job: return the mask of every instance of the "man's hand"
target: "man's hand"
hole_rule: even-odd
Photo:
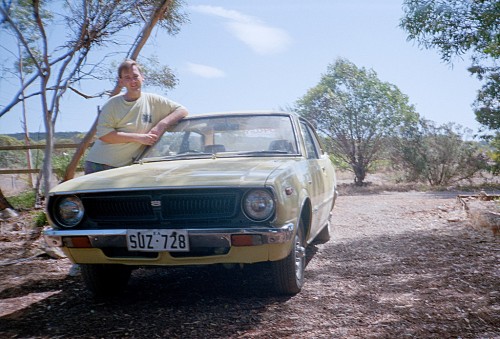
[[[152,133],[158,136],[159,137],[169,128],[167,127],[174,125],[180,120],[188,115],[188,111],[186,109],[182,108],[178,108],[156,124],[149,132],[150,134]]]
[[[137,142],[138,142],[145,145],[153,145],[158,139],[158,135],[157,135],[153,133],[148,133],[146,134],[140,134],[139,133]]]

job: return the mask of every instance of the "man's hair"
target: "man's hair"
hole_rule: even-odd
[[[127,71],[132,69],[133,66],[137,67],[137,68],[142,75],[142,70],[135,60],[129,59],[127,59],[121,63],[118,68],[118,77],[121,78],[121,75],[123,71]]]

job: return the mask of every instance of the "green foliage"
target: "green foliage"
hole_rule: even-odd
[[[52,161],[53,172],[59,180],[63,179],[66,172],[66,170],[72,159],[73,155],[74,152],[63,152],[53,156]],[[83,167],[84,159],[86,157],[82,157],[79,162],[79,166],[77,167]]]
[[[480,145],[475,142],[464,141],[464,136],[467,131],[453,124],[448,124],[436,127],[431,121],[421,120],[417,129],[409,130],[400,138],[394,139],[392,143],[392,150],[393,164],[396,169],[404,171],[407,181],[418,182],[426,182],[433,186],[448,185],[466,179],[470,179],[478,172],[485,169],[487,165],[487,158],[481,150]]]
[[[26,150],[22,150],[0,151],[0,168],[18,169],[27,168]],[[54,158],[52,161],[53,166],[57,166],[53,170],[58,178],[62,179],[65,170],[71,159],[73,151],[72,149],[58,149],[54,150]],[[84,136],[81,132],[58,132],[56,135],[55,144],[72,143],[78,144]],[[0,146],[19,145],[24,145],[24,134],[18,133],[19,134],[0,135]],[[40,168],[42,165],[44,157],[43,150],[31,149],[31,157],[34,168]],[[31,145],[40,144],[45,144],[45,140],[43,138],[40,142],[30,141]],[[84,161],[83,156],[78,165],[82,167]]]
[[[69,131],[67,132],[55,132],[54,137],[57,143],[67,142],[70,143],[78,143],[84,138],[85,134],[81,132],[75,131]],[[33,143],[45,143],[46,133],[41,132],[37,133],[30,133],[31,141]],[[11,134],[6,134],[6,136],[22,141],[24,140],[25,134],[23,133],[13,133]]]
[[[65,172],[67,167],[71,161],[71,155],[67,153],[64,153],[60,155],[53,156],[52,160],[52,164],[53,172],[59,180],[63,180]]]
[[[405,0],[403,7],[405,14],[401,21],[401,27],[407,31],[411,40],[415,39],[426,48],[435,47],[439,49],[444,60],[449,61],[456,55],[461,55],[467,52],[471,52],[475,55],[496,58],[500,58],[500,35],[499,24],[500,2],[496,0],[468,1],[444,0]]]
[[[484,75],[485,82],[478,94],[474,104],[476,119],[479,123],[491,130],[500,130],[500,69],[497,69],[497,72],[491,71]]]
[[[41,211],[39,212],[37,212],[33,217],[33,221],[35,226],[38,227],[42,227],[48,225],[48,222],[47,217],[45,212]]]
[[[497,133],[495,137],[493,138],[492,139],[490,143],[491,149],[487,151],[488,156],[489,156],[492,161],[489,165],[488,169],[491,173],[495,175],[499,175],[500,173],[500,133]]]
[[[500,67],[498,63],[500,59],[500,1],[496,0],[467,1],[445,0],[405,0],[403,7],[405,14],[401,21],[400,25],[408,34],[408,39],[415,40],[425,48],[437,48],[446,62],[451,62],[454,57],[461,56],[467,53],[471,56],[472,65],[467,69],[485,83],[478,93],[474,106],[477,121],[492,130],[498,130],[500,126]]]
[[[34,191],[25,191],[15,196],[9,197],[7,199],[12,206],[17,210],[25,210],[32,209],[35,205],[35,199],[36,199]]]
[[[371,166],[370,168],[370,172],[372,173],[383,172],[387,170],[387,169],[391,169],[392,165],[392,162],[388,159],[379,159],[381,160],[374,161]]]
[[[372,163],[383,156],[385,149],[385,142],[389,136],[396,135],[409,126],[415,124],[418,120],[418,115],[406,96],[394,85],[380,81],[374,71],[361,68],[344,59],[338,59],[335,63],[328,66],[327,73],[323,75],[318,85],[309,90],[305,95],[296,102],[295,111],[312,122],[315,126],[325,137],[334,154],[343,162],[349,164],[355,175],[355,183],[361,186]]]
[[[342,158],[338,157],[333,154],[330,154],[329,157],[332,162],[337,170],[344,171],[352,171],[352,169],[350,165],[349,164],[342,160]]]
[[[26,164],[26,158],[22,151],[4,151],[0,150],[0,168],[12,168],[11,166],[14,164],[22,163]],[[21,141],[8,136],[0,135],[0,146],[11,146],[24,145]]]
[[[18,145],[22,145],[22,144],[21,140],[19,140],[13,137],[5,135],[0,135],[0,146],[9,146]]]
[[[141,64],[148,86],[152,86],[160,88],[167,92],[172,89],[178,84],[178,80],[172,71],[169,67],[165,65],[161,65],[156,55],[151,57],[143,60],[141,58]]]

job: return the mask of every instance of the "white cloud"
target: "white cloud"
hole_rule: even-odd
[[[195,6],[191,6],[190,8],[201,13],[203,13],[222,17],[228,19],[236,21],[253,21],[252,17],[243,14],[237,11],[233,10],[229,10],[222,7],[217,6],[203,5],[197,5]]]
[[[224,77],[226,76],[225,72],[217,68],[205,65],[193,63],[188,62],[187,64],[188,70],[189,71],[194,74],[205,78],[217,78]]]
[[[230,33],[247,45],[258,54],[263,55],[275,54],[285,51],[291,43],[291,38],[285,30],[270,26],[262,22],[257,18],[243,14],[234,10],[229,10],[222,7],[205,5],[200,5],[190,7],[195,11],[202,13],[221,17],[228,20],[226,26]]]

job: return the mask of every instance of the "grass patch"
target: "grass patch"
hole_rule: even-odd
[[[45,212],[41,211],[39,211],[33,215],[33,222],[35,226],[40,228],[45,226],[49,224],[48,223],[47,217]]]
[[[35,205],[35,192],[33,191],[25,191],[15,196],[7,197],[7,199],[14,209],[19,210],[28,210],[32,209]]]

